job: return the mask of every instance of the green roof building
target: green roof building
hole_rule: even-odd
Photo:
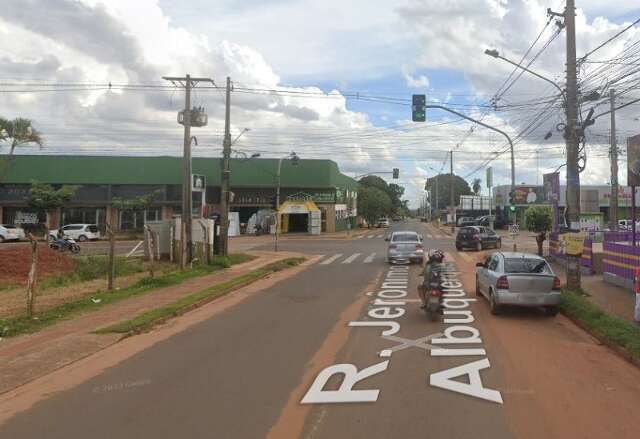
[[[47,214],[49,227],[73,223],[95,223],[102,225],[107,221],[117,225],[118,230],[140,229],[146,220],[170,219],[181,211],[182,187],[182,157],[91,156],[18,155],[14,157],[0,178],[0,215],[3,223],[29,224],[34,221],[35,212],[30,211],[27,205],[31,181],[37,181],[54,185],[74,185],[78,187],[75,197],[62,209]],[[281,202],[298,200],[313,201],[322,212],[322,231],[329,232],[342,230],[355,221],[358,182],[340,172],[336,163],[330,160],[310,160],[300,159],[295,166],[290,160],[283,161],[281,171]],[[275,205],[278,159],[231,159],[231,181],[232,201],[230,210],[238,213],[240,223],[244,223],[260,209],[273,209]],[[194,212],[209,216],[218,213],[220,200],[221,158],[196,158],[192,160],[193,174],[203,176],[205,181],[205,191],[193,193]],[[158,194],[152,207],[143,212],[119,212],[111,206],[113,198],[132,199],[152,192]],[[303,231],[304,226],[294,221],[288,231]]]

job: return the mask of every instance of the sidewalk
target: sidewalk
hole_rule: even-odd
[[[0,339],[0,394],[92,354],[117,342],[123,336],[118,334],[92,334],[96,329],[128,319],[147,311],[173,302],[190,294],[230,280],[277,261],[290,257],[301,256],[297,253],[285,252],[257,252],[250,252],[259,258],[208,275],[190,279],[178,285],[160,289],[106,306],[98,310],[81,315],[46,328],[36,333],[8,338]]]
[[[589,301],[599,306],[602,310],[615,315],[627,321],[634,323],[635,294],[629,290],[604,282],[602,275],[586,275],[582,274],[581,279],[582,289],[587,293]],[[566,283],[566,273],[564,265],[554,262],[549,262],[554,271],[561,279],[562,283]]]

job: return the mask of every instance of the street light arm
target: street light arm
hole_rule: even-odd
[[[514,152],[514,148],[512,140],[509,135],[505,132],[501,130],[490,125],[484,123],[478,120],[456,111],[446,107],[439,105],[425,105],[425,108],[439,109],[448,112],[475,123],[486,128],[491,130],[497,132],[505,137],[509,143],[510,147],[511,155],[511,185],[512,189],[515,188],[515,167]]]
[[[565,92],[558,84],[551,80],[529,69],[502,56],[495,50],[490,50],[488,49],[484,51],[486,55],[502,60],[541,79],[547,82],[555,87],[561,94],[565,98]]]

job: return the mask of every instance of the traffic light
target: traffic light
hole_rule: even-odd
[[[509,203],[510,207],[509,208],[511,212],[515,212],[516,210],[516,194],[515,190],[513,190],[509,192]]]
[[[412,95],[412,120],[415,122],[426,122],[426,96],[422,94],[423,95]]]
[[[399,168],[393,168],[393,179],[398,179],[399,177]]]

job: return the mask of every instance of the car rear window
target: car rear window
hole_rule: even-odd
[[[506,258],[504,264],[506,273],[539,273],[550,274],[551,271],[546,261],[540,259],[526,258]]]
[[[418,242],[418,237],[416,234],[404,233],[397,233],[393,235],[392,240],[394,242]]]
[[[473,227],[468,227],[460,229],[459,234],[459,235],[464,236],[471,235],[479,233],[478,229],[477,229]]]
[[[96,225],[90,225],[86,228],[89,232],[93,233],[97,233],[98,231],[98,229]]]

